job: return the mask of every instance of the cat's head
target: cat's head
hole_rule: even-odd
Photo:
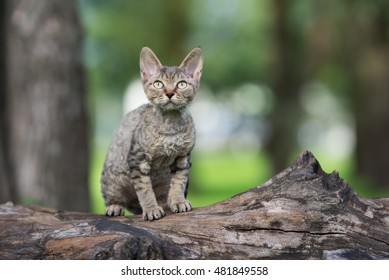
[[[150,48],[145,47],[141,49],[140,58],[140,69],[144,90],[149,101],[155,106],[165,111],[174,110],[179,110],[189,105],[195,96],[200,83],[203,63],[202,54],[202,50],[198,48],[193,49],[186,57],[183,61],[180,66],[176,67],[162,66],[159,60]]]

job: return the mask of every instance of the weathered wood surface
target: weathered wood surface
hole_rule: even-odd
[[[389,259],[389,199],[365,199],[358,197],[349,184],[339,177],[337,173],[327,174],[322,170],[318,162],[310,152],[303,152],[291,166],[262,185],[217,204],[207,207],[195,209],[190,213],[176,214],[169,213],[163,219],[151,222],[142,220],[140,216],[122,217],[114,218],[84,213],[64,212],[48,208],[19,206],[11,203],[0,205],[0,259]]]

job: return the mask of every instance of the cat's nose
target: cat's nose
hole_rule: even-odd
[[[170,99],[173,97],[174,93],[166,93],[166,96]]]

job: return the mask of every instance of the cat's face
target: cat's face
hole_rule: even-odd
[[[142,80],[145,92],[148,99],[152,104],[165,111],[174,110],[179,110],[189,105],[194,98],[200,83],[203,62],[202,57],[202,52],[200,48],[193,49],[187,56],[179,67],[162,66],[155,54],[148,47],[143,47],[140,56],[140,67]]]

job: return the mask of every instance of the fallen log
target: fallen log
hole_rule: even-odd
[[[290,167],[263,184],[222,202],[186,213],[168,215],[157,221],[143,221],[140,216],[112,217],[85,213],[67,212],[42,207],[14,205],[10,203],[0,205],[0,259],[389,259],[389,198],[367,199],[359,197],[348,183],[341,179],[337,173],[325,174],[316,158],[309,152],[304,151]]]

